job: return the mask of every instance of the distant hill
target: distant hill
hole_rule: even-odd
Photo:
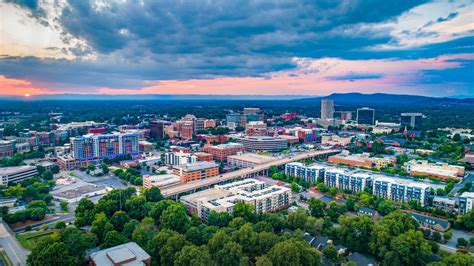
[[[308,98],[293,100],[296,102],[315,103],[319,102],[323,99],[333,99],[337,105],[343,104],[358,105],[392,105],[396,104],[405,105],[411,105],[416,104],[423,105],[458,104],[467,104],[469,105],[474,104],[474,98],[466,98],[462,99],[454,98],[442,98],[422,96],[378,93],[373,94],[351,93],[336,93],[322,97]]]

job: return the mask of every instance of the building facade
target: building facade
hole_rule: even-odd
[[[302,163],[298,162],[292,162],[294,163],[289,163],[285,165],[285,175],[289,176],[294,177],[300,178],[306,181],[306,182],[315,183],[319,180],[317,179],[324,179],[325,167],[317,165],[307,166]]]

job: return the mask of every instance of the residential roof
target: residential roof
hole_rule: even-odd
[[[449,221],[441,219],[425,215],[419,213],[411,212],[410,211],[411,216],[418,222],[429,224],[432,226],[438,225],[446,229],[450,227]]]
[[[351,261],[355,262],[358,266],[362,266],[375,265],[376,263],[375,259],[374,259],[363,254],[357,252],[353,252],[347,257],[349,261]]]

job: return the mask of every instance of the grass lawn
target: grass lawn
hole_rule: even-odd
[[[50,230],[49,231],[31,232],[20,234],[17,235],[17,238],[21,245],[25,248],[29,250],[31,250],[37,242],[39,240],[43,237],[47,236],[53,233],[55,231]]]

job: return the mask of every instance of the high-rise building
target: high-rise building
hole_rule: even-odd
[[[324,99],[322,100],[321,101],[321,119],[333,119],[334,117],[334,100]]]
[[[194,120],[194,132],[197,132],[205,129],[205,123],[206,119],[202,118],[198,118]]]
[[[167,121],[150,121],[150,137],[154,138],[163,139],[165,134],[165,127],[171,124],[171,122]]]
[[[232,128],[234,128],[240,126],[241,118],[242,115],[238,113],[231,113],[226,115],[226,121],[227,127]]]
[[[357,122],[358,124],[369,125],[374,125],[375,123],[375,110],[371,108],[365,107],[357,109]]]
[[[401,126],[404,127],[410,127],[414,129],[420,127],[422,123],[423,115],[422,113],[401,113],[400,122],[401,120]]]
[[[183,139],[189,140],[192,139],[194,132],[194,123],[191,121],[178,121],[178,126],[179,136]]]
[[[138,135],[134,133],[116,133],[112,134],[94,135],[90,134],[79,137],[74,137],[70,139],[71,145],[71,154],[74,159],[83,160],[88,160],[110,158],[120,155],[129,154],[134,155],[139,153]]]

